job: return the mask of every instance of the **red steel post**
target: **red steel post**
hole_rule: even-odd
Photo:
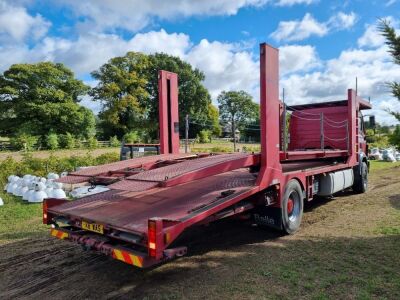
[[[159,118],[160,140],[160,153],[163,154],[179,154],[179,126],[178,103],[178,81],[177,74],[162,70],[159,73],[158,86],[159,90]]]
[[[261,158],[260,171],[257,180],[257,184],[262,190],[270,185],[279,183],[282,171],[280,161],[280,140],[279,111],[280,107],[279,94],[279,50],[264,43],[260,45],[260,112],[261,146]]]
[[[357,161],[357,151],[356,151],[358,148],[356,144],[358,142],[357,139],[356,124],[357,120],[356,119],[357,99],[356,93],[353,89],[349,89],[348,92],[348,122],[349,131],[348,135],[349,145],[349,157],[348,162],[350,165],[354,165]]]

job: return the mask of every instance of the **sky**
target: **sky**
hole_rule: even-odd
[[[123,55],[129,51],[140,51],[146,53],[162,52],[178,56],[204,72],[206,78],[204,82],[215,102],[219,92],[226,90],[244,90],[254,96],[254,101],[259,102],[259,43],[266,42],[280,49],[280,89],[285,89],[285,101],[289,104],[295,104],[346,99],[347,88],[355,88],[356,76],[358,80],[358,94],[372,101],[374,108],[369,114],[374,114],[378,122],[388,125],[396,124],[396,120],[386,112],[387,109],[400,111],[400,103],[393,98],[387,85],[388,81],[400,81],[400,66],[394,64],[384,40],[377,30],[379,19],[385,17],[400,34],[400,0],[275,0],[84,0],[0,0],[0,73],[13,64],[46,61],[61,62],[71,68],[77,76],[90,86],[95,86],[96,82],[89,74],[113,57]],[[81,103],[97,113],[100,109],[100,103],[92,101],[86,96]]]

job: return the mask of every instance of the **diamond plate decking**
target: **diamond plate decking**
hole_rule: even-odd
[[[85,220],[97,222],[101,224],[107,224],[115,228],[135,232],[147,232],[148,218],[157,217],[172,220],[178,220],[187,216],[197,209],[213,203],[219,199],[223,191],[230,190],[234,190],[232,196],[238,195],[247,191],[253,188],[255,183],[255,176],[251,174],[246,170],[237,170],[209,177],[177,186],[173,188],[163,188],[151,190],[143,194],[139,193],[114,190],[86,197],[57,206],[48,210],[58,215],[77,216]]]
[[[84,169],[70,173],[72,175],[87,176],[94,176],[111,171],[124,170],[131,168],[136,168],[140,167],[144,164],[165,160],[177,159],[182,158],[193,157],[197,156],[193,154],[164,154],[162,155],[156,155],[130,159],[102,165]]]
[[[73,176],[67,175],[69,176],[62,177],[54,181],[66,184],[76,184],[85,182],[89,180],[90,179],[86,176]]]
[[[223,154],[187,161],[182,162],[160,168],[147,171],[127,177],[128,180],[135,180],[146,181],[159,182],[183,175],[187,173],[206,168],[215,165],[222,163],[236,160],[241,158],[245,158],[250,156],[250,154],[240,153],[233,154]]]
[[[115,190],[121,190],[128,191],[139,192],[151,189],[156,187],[160,184],[157,182],[151,182],[128,180],[122,180],[120,181],[115,183],[107,186],[109,188]]]

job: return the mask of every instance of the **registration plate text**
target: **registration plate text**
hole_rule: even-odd
[[[94,223],[90,223],[83,221],[82,221],[81,225],[82,229],[83,229],[91,231],[102,234],[104,233],[104,230],[103,225],[98,224]]]

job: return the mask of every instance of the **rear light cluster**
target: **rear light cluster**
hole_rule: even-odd
[[[70,200],[62,199],[56,199],[48,198],[50,199],[45,199],[43,202],[43,207],[42,205],[43,211],[43,224],[49,225],[52,221],[52,215],[48,213],[48,209],[62,204],[67,202]]]
[[[49,203],[45,200],[43,203],[43,224],[46,224],[47,226],[48,222],[48,216],[47,212],[48,208],[48,204],[46,203]]]
[[[156,252],[157,232],[157,225],[156,221],[150,220],[149,219],[148,226],[148,240],[149,256],[154,257],[156,257],[157,251]]]

